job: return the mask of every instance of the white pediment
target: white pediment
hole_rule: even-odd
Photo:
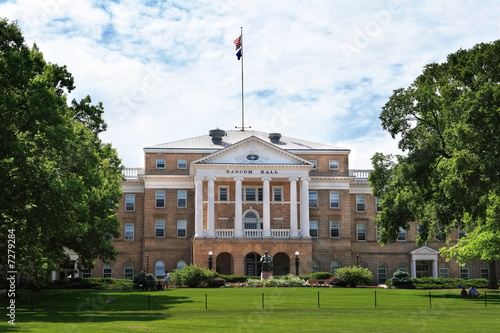
[[[422,254],[435,255],[439,254],[439,251],[438,251],[426,246],[422,246],[422,247],[416,249],[410,252],[412,254]]]
[[[312,166],[311,162],[301,158],[265,141],[253,136],[239,142],[193,162],[193,164],[211,164],[250,165],[308,165]]]

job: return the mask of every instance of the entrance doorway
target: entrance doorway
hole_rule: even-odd
[[[232,262],[233,262],[231,254],[226,252],[224,252],[219,254],[216,258],[216,272],[220,274],[229,275],[233,274],[233,266]]]
[[[288,275],[290,272],[290,257],[285,253],[281,252],[274,254],[273,261],[273,275]]]
[[[258,253],[251,252],[253,253],[248,253],[245,258],[245,275],[250,276],[260,276],[261,272],[261,265],[260,261],[261,257]]]
[[[428,277],[432,277],[431,266],[431,262],[429,261],[417,261],[416,264],[416,277],[419,278]]]

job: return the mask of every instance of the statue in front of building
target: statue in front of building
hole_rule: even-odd
[[[260,260],[263,273],[264,272],[271,272],[273,269],[273,265],[272,258],[268,253],[266,250],[264,256],[262,256]]]

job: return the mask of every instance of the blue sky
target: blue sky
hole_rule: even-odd
[[[114,145],[126,167],[142,167],[144,147],[204,134],[216,127],[228,130],[241,125],[241,64],[237,59],[233,42],[243,26],[245,109],[245,125],[256,131],[280,132],[285,135],[351,149],[350,168],[361,169],[371,168],[370,158],[376,152],[397,153],[397,142],[382,130],[378,116],[394,90],[410,85],[427,63],[444,61],[447,55],[461,49],[468,49],[480,42],[490,42],[500,37],[500,1],[369,1],[230,0],[176,1],[146,0],[85,1],[75,0],[0,0],[0,16],[17,21],[29,45],[36,42],[47,61],[67,66],[75,78],[76,87],[69,100],[90,95],[94,103],[103,101],[108,129],[101,139]]]

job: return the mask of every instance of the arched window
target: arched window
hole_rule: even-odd
[[[332,276],[335,276],[335,270],[339,268],[341,268],[341,263],[339,262],[341,261],[336,260],[332,261],[331,266],[331,272]]]
[[[187,264],[183,261],[179,261],[177,264],[177,269],[179,270],[183,269],[186,265]]]
[[[387,266],[384,264],[380,264],[378,267],[377,271],[378,273],[378,283],[383,284],[387,279]]]
[[[159,278],[163,277],[163,275],[165,271],[165,269],[163,261],[157,261],[155,264],[155,275],[158,279]]]
[[[398,265],[398,270],[400,271],[407,272],[407,265],[403,263],[402,263]]]
[[[103,267],[103,276],[104,278],[111,277],[112,277],[112,269],[110,264],[104,264]]]
[[[460,274],[462,279],[468,279],[469,277],[469,267],[467,266],[460,266]]]
[[[364,269],[368,268],[367,264],[362,262],[358,264],[359,267]]]
[[[255,219],[257,218],[257,214],[255,212],[251,211],[247,212],[246,211],[245,218],[250,218],[248,219],[252,218]]]
[[[134,277],[134,269],[132,264],[126,264],[124,267],[124,278],[127,279],[133,279]]]
[[[313,260],[312,263],[312,270],[313,274],[315,272],[319,272],[320,270],[320,266],[318,261],[317,260]]]
[[[449,274],[448,264],[444,264],[444,263],[439,266],[439,277],[442,278],[448,278]]]

